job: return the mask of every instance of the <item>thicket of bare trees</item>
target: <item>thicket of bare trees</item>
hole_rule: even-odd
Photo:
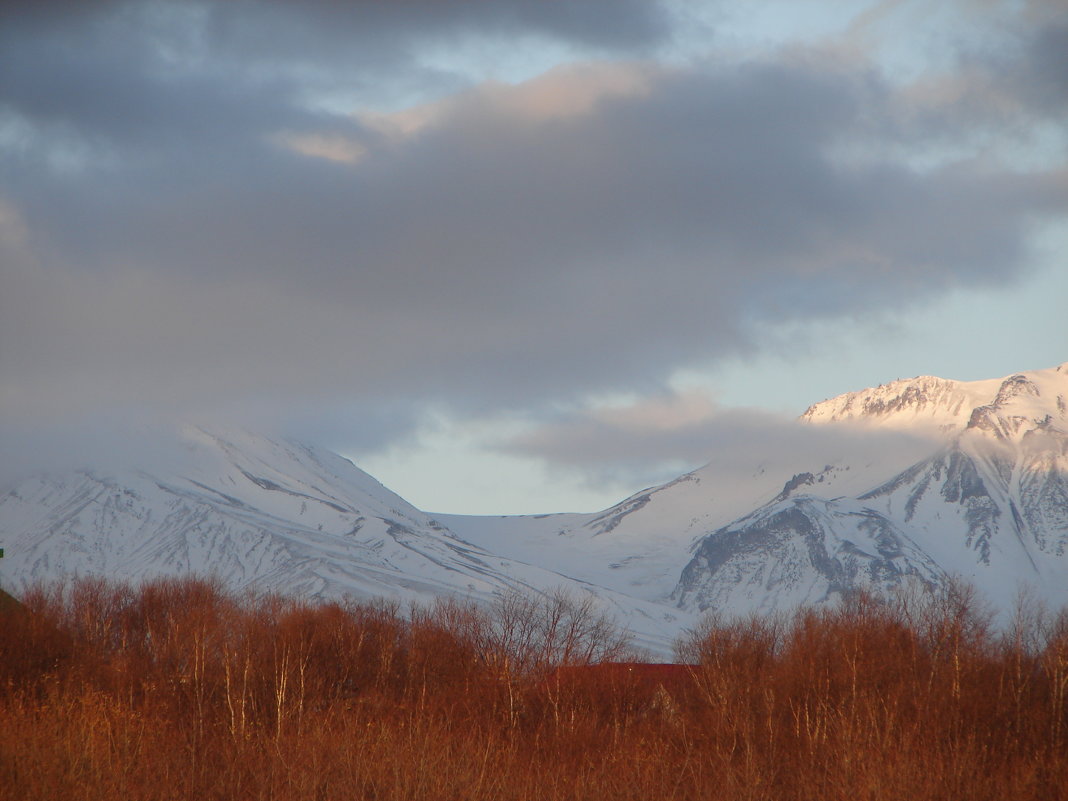
[[[677,645],[679,659],[700,666],[659,683],[597,678],[596,682],[545,680],[554,667],[631,659],[625,638],[587,603],[563,596],[506,598],[490,611],[456,601],[410,610],[387,604],[311,604],[276,598],[234,597],[208,581],[158,581],[138,588],[92,580],[28,593],[20,606],[0,609],[0,798],[9,799],[547,799],[1050,799],[1068,797],[1068,618],[1024,604],[1007,632],[995,631],[967,591],[957,588],[938,599],[882,602],[860,596],[833,610],[730,621],[711,618]]]

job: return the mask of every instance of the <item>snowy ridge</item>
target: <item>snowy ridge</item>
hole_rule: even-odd
[[[910,582],[932,587],[954,575],[974,581],[997,606],[1008,607],[1021,584],[1032,585],[1052,604],[1068,603],[1068,574],[1063,556],[1068,543],[1068,466],[1064,463],[1068,364],[1056,368],[968,383],[921,376],[845,395],[809,407],[801,422],[827,427],[827,446],[798,453],[784,452],[743,469],[733,455],[714,455],[708,465],[666,484],[642,491],[599,514],[493,518],[445,517],[448,527],[489,550],[528,562],[551,566],[569,575],[651,601],[670,603],[694,612],[717,609],[738,613],[792,608],[798,604],[831,601],[855,586],[887,591]],[[874,448],[841,451],[841,438],[830,435],[843,430],[935,434],[924,438],[874,440]]]
[[[1068,367],[1061,367],[1013,375],[1001,380],[962,383],[923,377],[846,395],[810,407],[802,419],[819,424],[848,423],[898,427],[936,424],[948,435],[938,451],[861,492],[842,497],[821,491],[808,473],[769,505],[708,535],[684,571],[673,595],[682,607],[699,609],[727,606],[733,610],[755,611],[824,599],[855,586],[887,591],[910,577],[930,586],[953,575],[971,581],[1002,611],[1026,585],[1055,607],[1068,603]]]
[[[960,382],[928,377],[899,381],[814,404],[802,417],[806,445],[756,455],[714,454],[704,467],[635,494],[601,513],[513,517],[433,516],[419,510],[341,457],[321,449],[241,431],[184,427],[169,436],[149,464],[121,469],[90,467],[28,477],[0,497],[0,537],[8,555],[0,564],[0,584],[16,592],[35,581],[90,574],[133,580],[191,573],[216,575],[234,590],[274,591],[314,598],[386,596],[408,602],[450,595],[485,600],[513,590],[538,593],[561,587],[595,601],[635,633],[640,643],[661,651],[703,611],[764,612],[832,601],[856,587],[888,591],[909,582],[933,588],[954,575],[970,580],[1000,609],[1007,609],[1024,584],[1054,606],[1068,604],[1068,364],[987,381]]]
[[[932,588],[947,578],[945,571],[891,521],[868,508],[850,500],[829,501],[807,495],[767,506],[705,538],[682,574],[674,595],[680,606],[764,613],[824,602],[852,588],[863,585],[883,589],[899,587],[910,578]]]
[[[138,470],[97,473],[88,469],[26,479],[0,498],[0,525],[7,551],[3,567],[3,585],[17,591],[36,581],[76,575],[97,575],[134,581],[170,575],[217,575],[232,590],[273,591],[310,598],[383,597],[422,603],[446,595],[486,600],[509,591],[542,592],[562,588],[578,596],[594,595],[599,607],[632,628],[641,643],[663,650],[670,642],[663,629],[673,631],[691,619],[682,611],[651,604],[536,566],[499,556],[465,541],[341,457],[319,449],[239,431],[220,432],[185,426],[151,472]]]
[[[875,388],[845,394],[813,405],[802,414],[801,420],[813,423],[860,422],[900,427],[923,425],[935,426],[946,431],[963,427],[966,423],[971,410],[987,396],[995,382],[960,382],[928,376],[922,376],[911,379],[898,380]]]
[[[1015,398],[1025,395],[1051,397],[1064,396],[1064,375],[1068,368],[1068,363],[1056,367],[1003,378],[965,382],[926,376],[898,380],[872,388],[844,394],[812,405],[801,416],[801,421],[815,423],[858,422],[868,425],[880,425],[899,428],[934,426],[946,432],[959,431],[967,426],[974,409],[986,405],[1004,404]]]

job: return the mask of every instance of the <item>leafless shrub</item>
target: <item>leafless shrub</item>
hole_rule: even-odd
[[[403,612],[394,604],[308,603],[282,598],[231,597],[213,583],[183,580],[133,587],[97,582],[34,590],[0,616],[0,799],[271,799],[576,799],[900,799],[1057,799],[1068,785],[1068,616],[1021,603],[1015,622],[998,634],[965,587],[921,604],[857,595],[836,608],[776,618],[707,619],[678,643],[678,655],[698,667],[627,666],[624,636],[588,601],[561,596],[508,596],[490,610],[453,599]],[[552,669],[565,679],[551,686]]]
[[[619,659],[628,653],[630,635],[619,628],[611,617],[597,610],[593,596],[576,597],[561,589],[545,595],[510,593],[499,598],[490,612],[490,635],[487,652],[495,661],[508,663],[510,672],[525,674],[562,665],[588,664]]]

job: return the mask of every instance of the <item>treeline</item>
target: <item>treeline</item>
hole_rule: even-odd
[[[859,596],[834,609],[732,621],[710,618],[678,644],[678,659],[692,670],[632,669],[615,664],[634,659],[624,636],[588,604],[563,596],[505,598],[490,610],[454,601],[409,610],[388,604],[308,603],[278,598],[235,597],[209,581],[163,580],[136,587],[93,580],[26,593],[20,605],[0,608],[0,799],[376,799],[540,799],[820,799],[1068,799],[1068,616],[1022,605],[1012,625],[995,630],[967,591],[957,587],[938,598],[885,601]]]

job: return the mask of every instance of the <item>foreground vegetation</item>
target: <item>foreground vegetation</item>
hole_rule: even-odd
[[[966,799],[1051,799],[1068,797],[1068,618],[1023,610],[1007,633],[996,634],[959,589],[932,603],[882,603],[859,597],[835,611],[803,612],[789,619],[708,620],[678,646],[680,660],[698,664],[692,671],[665,673],[662,681],[628,671],[553,667],[628,659],[624,640],[587,606],[562,597],[537,600],[510,597],[489,612],[451,602],[412,611],[388,605],[320,604],[229,596],[210,582],[161,581],[136,588],[93,581],[32,593],[0,612],[0,799],[431,799]]]

